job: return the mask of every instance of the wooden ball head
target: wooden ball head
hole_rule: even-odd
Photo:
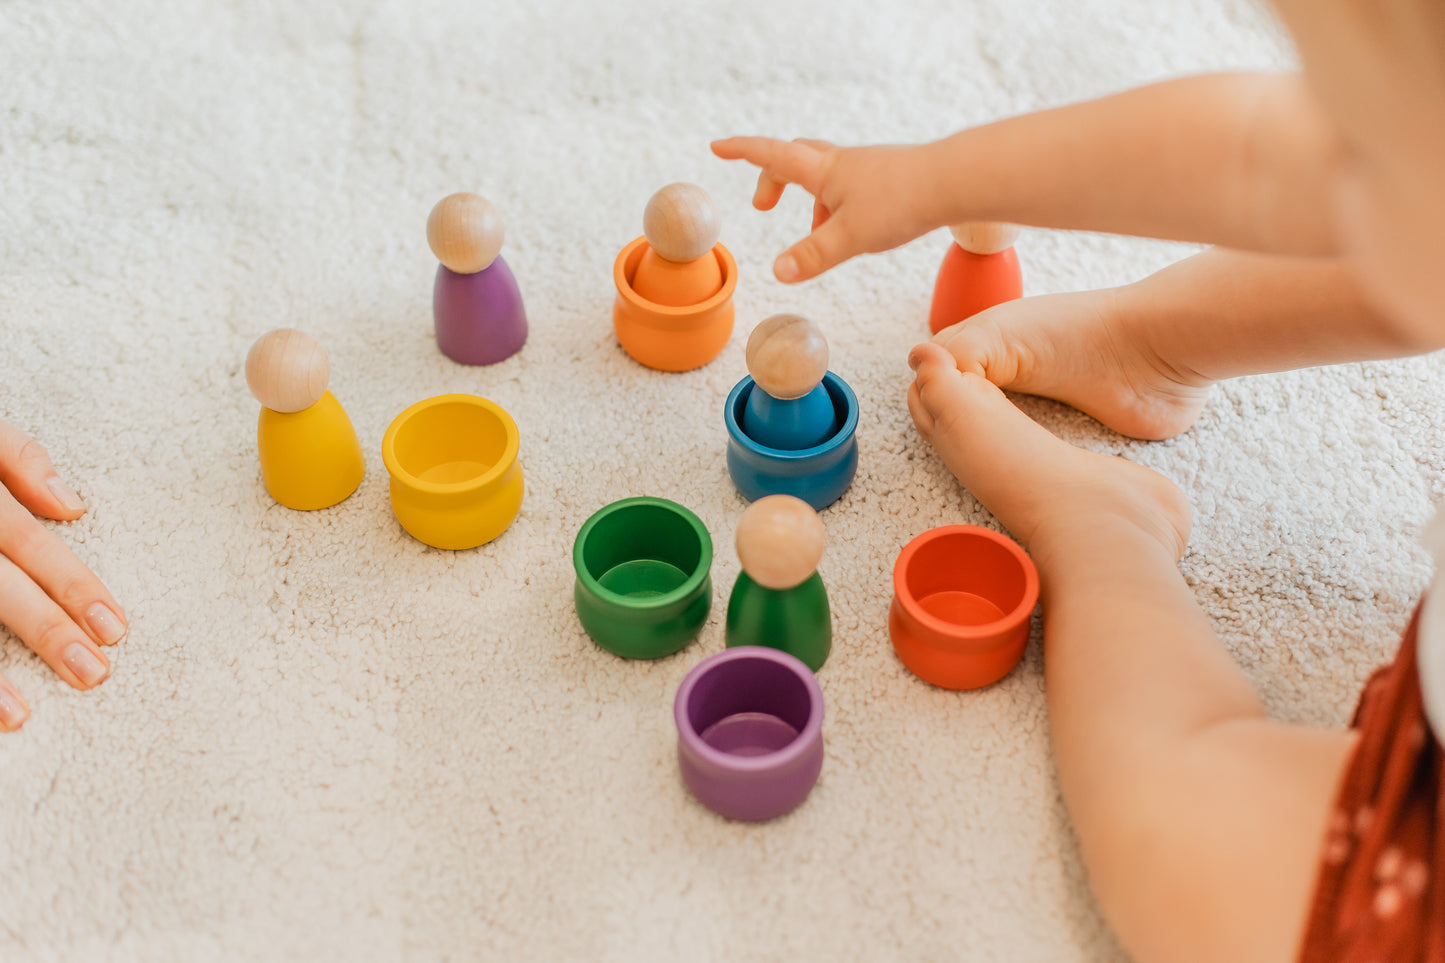
[[[829,355],[828,345],[819,328],[809,320],[793,314],[779,314],[766,319],[751,331],[745,350],[746,367],[757,385],[769,395],[780,400],[792,400],[805,396],[821,382],[828,369]]]
[[[651,248],[663,259],[671,262],[682,263],[698,260],[712,250],[720,235],[720,216],[713,198],[705,189],[691,183],[673,183],[656,192],[649,201],[644,212],[644,233]]]
[[[297,412],[313,406],[326,392],[329,381],[329,359],[323,347],[310,335],[295,329],[277,329],[263,336],[254,343],[247,356],[245,368],[247,382],[253,394],[266,408],[283,413]]]
[[[743,569],[752,580],[765,588],[783,590],[799,585],[814,574],[823,554],[825,543],[825,531],[820,516],[809,504],[791,495],[775,494],[758,499],[745,510],[739,521],[735,536],[735,545]]]
[[[1000,253],[1012,246],[1020,235],[1020,228],[1016,225],[994,222],[972,222],[953,226],[949,229],[955,240],[964,250],[974,254],[987,255]]]
[[[480,195],[462,192],[450,195],[436,204],[427,220],[427,237],[429,246],[439,261],[450,270],[459,274],[475,274],[489,267],[499,254],[503,242],[504,226],[502,219],[492,204]]]

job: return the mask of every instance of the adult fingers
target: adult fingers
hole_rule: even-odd
[[[105,680],[110,670],[108,661],[99,648],[53,600],[13,562],[7,558],[0,558],[0,620],[69,684],[84,691],[93,688]]]
[[[80,561],[63,541],[33,518],[16,502],[0,493],[0,553],[61,608],[67,617],[101,645],[111,645],[121,640],[126,632],[124,612],[98,578]]]
[[[28,510],[46,517],[61,520],[70,520],[84,515],[85,505],[78,495],[60,479],[45,449],[23,432],[0,420],[0,481]]]
[[[12,732],[20,728],[29,717],[29,708],[19,693],[4,676],[0,674],[0,732]]]

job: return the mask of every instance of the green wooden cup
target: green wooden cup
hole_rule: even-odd
[[[653,660],[679,651],[697,636],[708,616],[712,598],[710,571],[714,549],[707,529],[694,513],[673,501],[654,497],[633,497],[611,503],[594,513],[581,527],[573,545],[575,607],[582,626],[597,644],[622,657]]]

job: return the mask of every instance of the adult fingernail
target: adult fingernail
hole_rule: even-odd
[[[86,506],[84,502],[76,492],[62,481],[59,477],[51,477],[47,482],[47,486],[55,497],[69,511],[84,511]]]
[[[781,281],[786,282],[793,280],[799,275],[799,269],[795,258],[790,255],[783,255],[776,260],[774,269],[776,277]]]
[[[87,622],[93,633],[103,645],[112,645],[120,641],[126,634],[125,626],[113,611],[103,603],[95,602],[86,611]]]
[[[85,687],[89,688],[99,684],[107,677],[109,670],[106,664],[83,643],[76,642],[69,645],[62,656],[62,661]]]
[[[13,731],[20,728],[28,718],[29,714],[28,710],[18,698],[4,688],[0,688],[0,729],[7,731]]]

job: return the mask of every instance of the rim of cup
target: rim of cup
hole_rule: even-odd
[[[814,673],[796,657],[780,650],[762,646],[741,646],[726,649],[707,657],[691,669],[679,687],[674,702],[674,719],[679,735],[693,751],[710,763],[738,773],[763,772],[787,766],[809,752],[820,737],[824,713],[823,693]],[[788,671],[801,682],[809,700],[807,719],[795,738],[782,748],[768,753],[752,756],[734,755],[715,748],[703,740],[702,735],[692,724],[689,703],[693,692],[702,679],[722,665],[744,660],[768,662]]]
[[[573,560],[575,573],[591,594],[635,610],[664,608],[696,592],[702,582],[710,577],[713,549],[710,535],[699,517],[685,506],[667,499],[654,496],[636,496],[611,502],[594,512],[581,527],[573,544]],[[599,525],[614,515],[638,507],[650,507],[668,511],[684,521],[698,541],[699,555],[696,565],[681,584],[668,592],[643,598],[617,593],[603,586],[587,564],[584,556],[588,540]]]
[[[925,628],[941,635],[969,641],[988,638],[1029,616],[1038,601],[1040,586],[1036,567],[1021,545],[1012,539],[991,529],[980,526],[958,524],[934,528],[917,535],[904,546],[895,563],[893,573],[894,593],[905,612]],[[990,542],[1002,548],[1008,557],[1022,572],[1024,583],[1023,592],[1018,602],[993,621],[976,624],[963,624],[946,620],[927,612],[912,592],[908,582],[909,569],[919,551],[928,545],[944,538],[955,538],[961,535]],[[967,590],[966,586],[960,585],[958,590]]]
[[[696,304],[679,306],[666,305],[651,301],[638,294],[633,287],[628,273],[635,272],[635,265],[628,265],[632,260],[641,258],[640,248],[647,243],[646,236],[639,236],[620,251],[614,263],[614,281],[619,292],[627,302],[658,315],[682,318],[704,313],[718,307],[733,296],[737,282],[737,269],[735,260],[730,251],[719,241],[706,256],[717,257],[723,278],[722,285],[712,296]]]
[[[730,392],[724,407],[725,424],[730,436],[749,452],[767,457],[775,461],[799,461],[838,447],[855,434],[859,419],[859,407],[856,395],[848,384],[830,369],[821,380],[832,402],[836,402],[841,398],[845,414],[838,429],[816,445],[803,449],[777,449],[760,444],[744,432],[736,412],[746,403],[745,391],[760,390],[750,375],[744,376]]]
[[[486,485],[504,474],[516,460],[519,450],[519,432],[514,420],[500,405],[479,396],[457,393],[436,396],[419,401],[408,407],[393,419],[383,437],[382,450],[383,461],[390,476],[419,491],[437,494],[450,494],[463,492]],[[399,436],[425,411],[445,405],[457,405],[482,411],[494,417],[503,429],[505,441],[502,451],[487,470],[466,480],[443,483],[424,480],[407,469],[396,452],[396,444]]]

